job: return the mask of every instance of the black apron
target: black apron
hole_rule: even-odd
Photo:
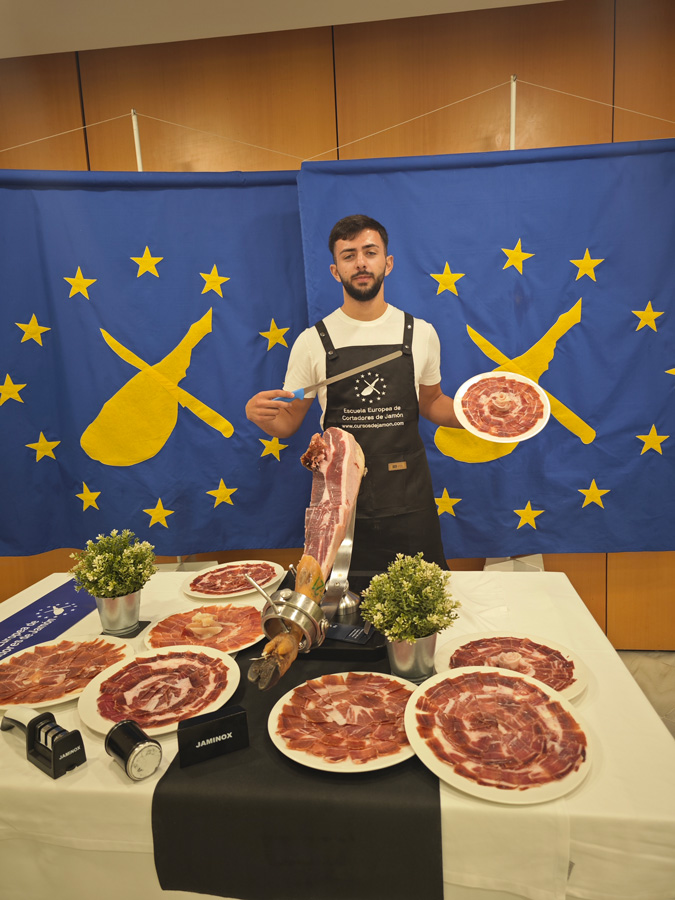
[[[316,327],[326,352],[326,378],[330,377],[399,349],[402,356],[385,364],[327,386],[327,403],[324,415],[324,428],[337,427],[352,433],[364,452],[367,471],[363,478],[358,498],[354,544],[349,577],[354,589],[361,589],[353,580],[367,582],[372,575],[384,571],[398,553],[413,555],[422,550],[425,559],[447,569],[434,495],[425,449],[418,429],[419,407],[415,385],[412,343],[414,318],[406,312],[401,344],[365,346],[334,347],[323,320]]]

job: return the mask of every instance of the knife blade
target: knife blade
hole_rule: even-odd
[[[273,399],[287,402],[291,402],[295,399],[304,399],[304,395],[306,391],[312,391],[324,386],[337,382],[346,378],[360,373],[372,367],[378,366],[397,358],[401,356],[403,351],[399,350],[391,353],[348,370],[338,375],[332,376],[317,383],[292,391],[294,397],[278,397]]]
[[[551,414],[574,434],[578,436],[583,443],[590,444],[596,437],[596,431],[560,401],[548,392],[544,391],[550,403]],[[470,326],[467,325],[467,331],[471,339],[485,354],[489,359],[500,364],[500,368],[506,371],[512,371],[526,377],[532,377],[511,359],[510,359]]]

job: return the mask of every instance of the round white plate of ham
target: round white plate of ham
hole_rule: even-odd
[[[541,682],[549,689],[555,690],[569,701],[577,697],[587,688],[589,676],[588,668],[572,651],[555,641],[529,634],[506,631],[484,631],[454,637],[438,646],[435,655],[435,672],[469,666],[477,666],[502,668],[534,678]]]
[[[101,672],[118,662],[127,661],[133,657],[133,652],[128,643],[119,638],[98,633],[69,639],[64,638],[31,646],[9,656],[0,662],[0,708],[8,709],[14,706],[26,706],[37,709],[59,705],[78,697],[89,683]]]
[[[78,712],[84,724],[96,732],[105,734],[118,721],[133,719],[149,735],[165,734],[176,730],[180,721],[217,710],[233,695],[239,683],[240,671],[234,659],[221,651],[208,647],[186,646],[172,646],[140,653],[133,660],[114,665],[95,678],[81,694],[78,704]]]
[[[403,717],[405,708],[415,686],[409,682],[392,675],[367,672],[345,672],[306,681],[282,697],[271,710],[268,721],[268,729],[272,742],[287,757],[305,766],[327,772],[354,773],[377,770],[395,765],[415,755],[405,732]]]
[[[243,598],[248,599],[251,595],[260,596],[245,578],[247,573],[269,594],[276,589],[285,574],[284,568],[278,563],[262,560],[242,560],[216,565],[191,574],[182,585],[182,591],[190,597],[201,600],[233,600]]]
[[[405,712],[405,726],[411,744],[420,759],[432,772],[449,785],[473,796],[494,802],[525,805],[549,801],[568,794],[581,784],[589,772],[588,731],[569,702],[561,695],[532,678],[505,670],[483,667],[466,667],[437,674],[418,687],[410,700]]]
[[[550,416],[550,402],[544,390],[535,381],[517,373],[496,370],[474,376],[462,384],[456,392],[454,399],[454,411],[461,425],[475,436],[497,443],[513,443],[526,440],[538,434],[546,425]]]
[[[209,646],[227,653],[233,653],[253,645],[264,637],[261,621],[261,611],[265,603],[262,597],[255,597],[248,603],[222,603],[193,607],[176,612],[155,622],[144,636],[145,645],[150,649],[179,645]]]

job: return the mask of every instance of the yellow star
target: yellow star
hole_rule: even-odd
[[[278,438],[275,437],[270,441],[263,439],[259,439],[264,446],[265,449],[261,455],[261,458],[271,454],[275,456],[280,462],[280,451],[287,448],[288,445],[280,444]]]
[[[33,314],[28,324],[14,323],[25,332],[21,340],[22,343],[30,339],[34,340],[42,347],[42,333],[52,329],[48,327],[40,326],[37,321],[35,314]]]
[[[90,507],[94,507],[95,509],[99,509],[97,505],[96,500],[101,492],[90,491],[85,483],[83,481],[83,492],[75,496],[83,501],[83,511]]]
[[[274,345],[278,343],[284,346],[288,346],[284,336],[289,329],[290,328],[279,328],[273,318],[270,325],[270,330],[266,332],[259,332],[260,335],[268,339],[268,345],[267,350],[269,351]]]
[[[72,298],[75,294],[80,293],[87,299],[89,299],[88,291],[87,290],[90,285],[96,282],[97,279],[88,279],[84,278],[80,267],[78,265],[76,276],[72,278],[67,277],[63,277],[71,286],[69,297]]]
[[[659,436],[656,431],[655,425],[652,426],[648,435],[637,435],[636,437],[644,442],[644,445],[641,451],[641,455],[645,453],[647,450],[652,449],[662,455],[661,443],[668,439],[670,435]]]
[[[166,518],[175,512],[171,510],[165,509],[162,504],[161,498],[159,498],[155,508],[144,509],[143,511],[151,517],[149,527],[151,527],[158,522],[168,529]]]
[[[439,517],[443,513],[448,513],[455,517],[454,505],[459,502],[460,502],[461,498],[449,498],[448,492],[446,488],[444,488],[441,498],[434,498],[438,508],[438,513]]]
[[[520,520],[517,529],[526,524],[531,525],[536,531],[536,525],[535,521],[536,517],[544,512],[544,510],[537,511],[532,509],[530,500],[524,509],[517,509],[513,511],[520,516]]]
[[[153,257],[150,253],[149,248],[147,245],[142,257],[131,257],[130,259],[138,264],[139,267],[137,277],[138,277],[147,272],[148,272],[159,278],[156,266],[156,264],[163,260],[163,257]]]
[[[47,441],[47,440],[41,431],[38,442],[24,445],[27,447],[36,450],[36,462],[46,456],[56,459],[53,449],[60,444],[60,441]]]
[[[590,489],[578,489],[585,497],[582,508],[591,503],[595,503],[602,508],[604,508],[601,498],[604,494],[608,493],[610,489],[599,489],[596,484],[595,479],[593,479],[589,488]]]
[[[503,270],[514,265],[521,275],[523,272],[523,267],[522,265],[524,260],[535,255],[533,254],[522,251],[521,244],[521,239],[519,239],[514,249],[501,248],[503,252],[507,255],[507,261],[503,267]]]
[[[209,274],[201,273],[200,274],[205,280],[205,285],[202,291],[203,294],[211,290],[213,290],[223,297],[221,285],[225,282],[229,280],[229,277],[223,277],[219,276],[215,263]]]
[[[594,269],[598,264],[602,263],[605,259],[592,259],[590,256],[588,247],[586,250],[583,259],[571,260],[569,261],[578,267],[578,272],[575,280],[579,280],[584,275],[588,275],[594,282],[596,279]]]
[[[668,374],[675,375],[675,368],[669,370],[665,370],[667,375]]]
[[[223,480],[222,477],[218,488],[207,492],[206,493],[215,497],[216,498],[214,508],[223,502],[233,505],[233,502],[231,496],[238,488],[227,489]]]
[[[459,274],[451,272],[448,261],[446,261],[443,273],[439,274],[430,273],[430,276],[436,280],[439,284],[437,291],[437,295],[446,290],[450,291],[458,296],[458,292],[456,286],[456,281],[463,277],[465,273]]]
[[[645,310],[640,311],[632,310],[632,313],[636,315],[640,321],[635,331],[638,331],[645,326],[649,326],[652,330],[657,331],[655,323],[656,318],[664,314],[662,312],[654,311],[652,307],[651,301],[649,301]]]
[[[26,387],[26,384],[16,384],[12,382],[9,374],[7,374],[3,385],[0,385],[0,407],[9,399],[13,399],[19,402],[23,402],[23,399],[20,397],[19,392]]]

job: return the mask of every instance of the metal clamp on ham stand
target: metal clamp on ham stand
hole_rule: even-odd
[[[289,631],[291,624],[298,626],[304,635],[299,647],[300,652],[307,653],[323,643],[330,623],[334,618],[340,619],[358,609],[359,598],[348,590],[347,575],[351,559],[356,511],[354,507],[346,535],[338,549],[326,590],[319,603],[301,593],[287,588],[275,591],[271,596],[248,575],[247,579],[267,601],[263,609],[261,618],[263,630],[269,640],[284,631]]]
[[[246,576],[250,583],[266,600],[261,616],[262,629],[270,642],[263,652],[263,656],[252,659],[248,677],[250,681],[256,681],[262,690],[273,685],[285,672],[297,653],[310,653],[323,645],[331,624],[341,623],[349,631],[358,614],[360,598],[349,590],[348,574],[352,553],[356,508],[355,504],[345,536],[336,553],[330,577],[322,596],[318,601],[300,591],[284,588],[269,595],[250,576]],[[341,645],[342,641],[330,640],[329,644]],[[356,625],[361,635],[366,634],[365,629]],[[295,576],[297,585],[297,574],[292,567],[288,570]],[[333,655],[334,649],[320,651]],[[354,646],[346,648],[355,654]]]

